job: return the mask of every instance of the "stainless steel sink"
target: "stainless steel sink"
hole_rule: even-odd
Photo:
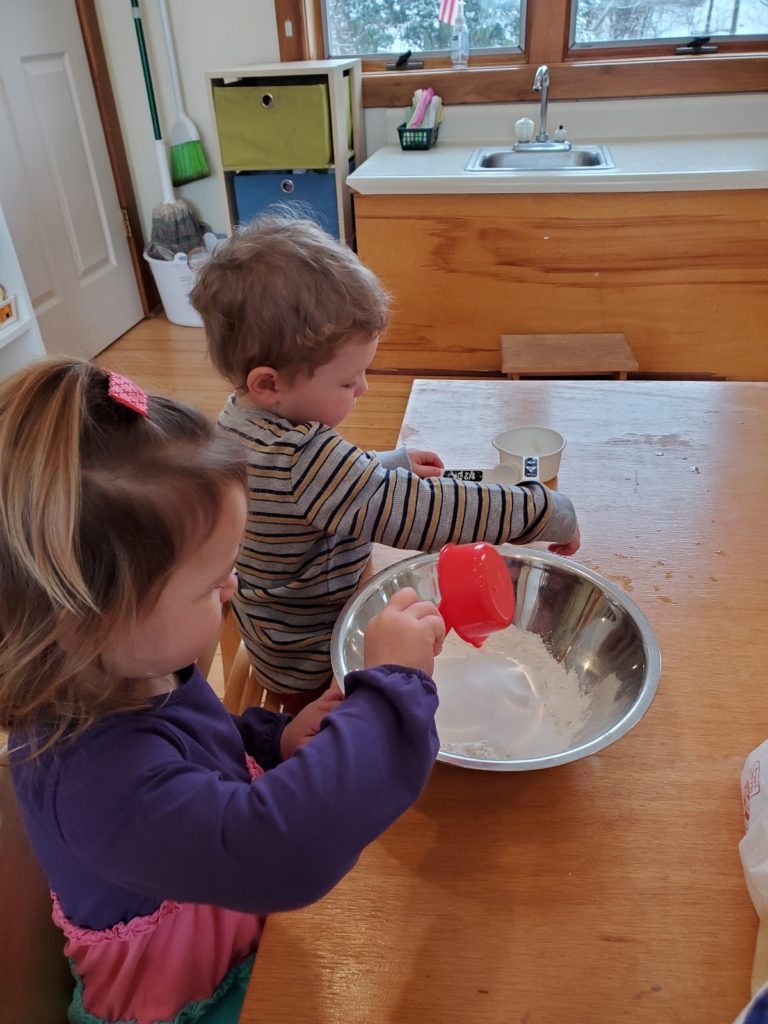
[[[490,148],[483,148],[475,150],[465,168],[466,171],[493,172],[567,171],[571,172],[576,171],[608,169],[615,166],[609,150],[605,146],[591,145],[589,146],[574,146],[567,150],[522,150]]]

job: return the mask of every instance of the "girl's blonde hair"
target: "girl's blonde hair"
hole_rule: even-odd
[[[228,486],[245,486],[245,469],[239,445],[224,436],[198,411],[166,398],[149,396],[147,417],[109,396],[109,374],[89,362],[58,358],[36,364],[0,384],[0,729],[12,730],[37,755],[65,736],[76,735],[101,716],[147,705],[134,680],[113,677],[102,665],[101,655],[116,629],[149,609],[178,562],[209,535],[219,515],[223,495]]]

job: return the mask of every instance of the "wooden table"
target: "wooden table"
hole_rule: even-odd
[[[568,438],[557,486],[575,500],[584,540],[577,559],[619,584],[647,614],[660,644],[664,669],[657,697],[643,720],[622,740],[590,758],[554,769],[520,774],[473,772],[438,763],[418,804],[365,852],[356,868],[328,897],[304,911],[269,918],[241,1021],[250,1024],[727,1024],[747,1001],[756,923],[737,854],[743,821],[738,778],[746,755],[768,735],[767,649],[768,383],[416,381],[402,426],[402,442],[438,451],[452,468],[491,465],[496,458],[489,439],[501,428],[531,423],[553,426]]]

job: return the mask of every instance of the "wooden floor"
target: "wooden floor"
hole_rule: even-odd
[[[216,417],[231,389],[211,365],[206,354],[203,328],[184,327],[172,324],[163,316],[155,318],[142,321],[101,353],[98,360],[102,365],[128,376],[150,392],[161,393],[193,404],[212,417]],[[395,446],[413,377],[369,374],[369,391],[339,428],[339,432],[353,443],[364,449],[388,450]]]

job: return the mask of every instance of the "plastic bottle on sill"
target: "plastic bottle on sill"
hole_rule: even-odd
[[[451,63],[454,68],[464,68],[468,67],[470,39],[464,9],[464,0],[458,0],[458,7],[453,26],[450,44],[450,55]]]

